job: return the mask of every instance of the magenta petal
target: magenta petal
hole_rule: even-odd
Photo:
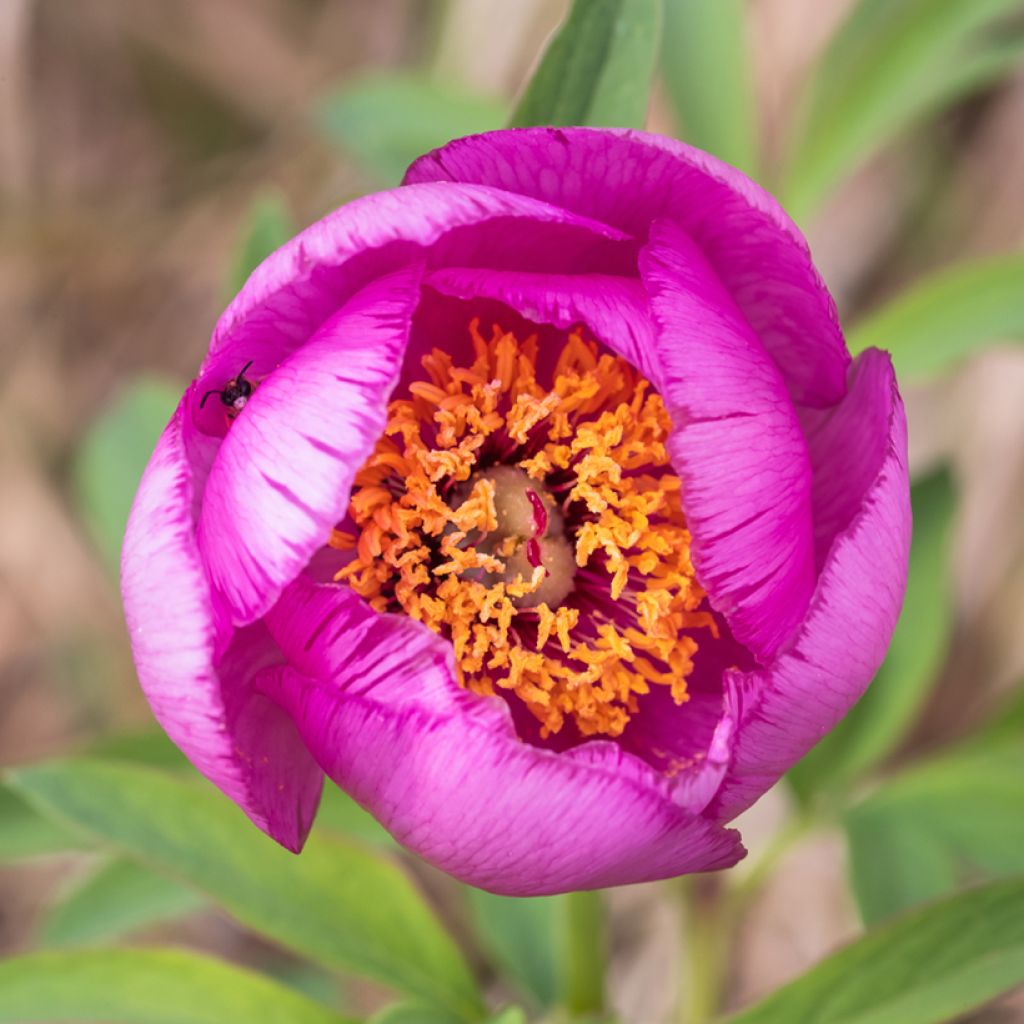
[[[595,274],[542,274],[518,271],[498,271],[486,268],[453,267],[432,271],[424,283],[445,295],[461,299],[485,298],[501,301],[532,322],[566,329],[584,322],[597,339],[638,368],[648,379],[654,375],[653,355],[654,345],[646,293],[639,281],[616,276]]]
[[[434,183],[373,194],[350,202],[300,233],[260,265],[218,321],[202,371],[202,388],[218,386],[252,358],[258,372],[277,363],[302,344],[360,288],[379,277],[422,259],[430,265],[525,267],[547,272],[578,270],[613,273],[629,269],[635,256],[635,244],[623,245],[628,236],[613,228],[531,198],[481,186]]]
[[[397,380],[419,291],[419,270],[406,270],[381,279],[362,290],[259,386],[231,427],[212,466],[205,489],[198,528],[198,546],[215,589],[224,598],[236,624],[252,622],[262,614],[323,543],[347,507],[352,480],[385,428],[387,400]]]
[[[590,743],[564,754],[532,747],[516,738],[505,703],[495,698],[479,698],[460,689],[454,681],[450,646],[410,618],[376,615],[347,588],[316,587],[303,580],[284,595],[267,620],[294,667],[266,670],[261,684],[294,718],[311,751],[332,778],[379,819],[403,844],[465,882],[510,895],[533,895],[629,883],[732,865],[743,853],[737,834],[690,812],[673,800],[667,784],[648,766],[610,743]]]
[[[181,441],[181,405],[158,443],[140,486],[126,531],[122,562],[122,590],[131,644],[140,682],[158,720],[172,740],[205,776],[234,800],[258,826],[295,851],[304,843],[319,797],[322,774],[305,749],[291,721],[277,707],[251,689],[251,675],[257,666],[229,655],[217,671],[215,654],[229,644],[229,624],[218,619],[196,546],[191,515],[192,485]]]
[[[641,271],[651,299],[660,368],[655,378],[675,426],[668,445],[673,464],[683,482],[683,500],[694,543],[694,565],[714,607],[728,618],[733,635],[765,661],[784,643],[802,619],[814,587],[810,462],[806,442],[778,371],[689,238],[674,224],[662,221],[652,227],[650,242],[641,255]]]
[[[846,402],[856,403],[841,416],[873,436],[882,421],[887,439],[886,451],[875,475],[861,493],[856,515],[832,543],[809,611],[792,648],[767,669],[746,675],[739,679],[748,707],[742,718],[732,767],[714,805],[721,820],[728,820],[748,806],[833,728],[862,694],[882,662],[899,614],[905,587],[911,527],[905,416],[888,356],[871,349],[860,356],[851,369],[851,389]],[[845,457],[849,436],[838,430],[830,437],[835,450],[818,452],[818,458],[838,462]]]
[[[849,360],[832,300],[812,262],[807,244],[797,227],[770,195],[735,169],[686,144],[642,132],[580,128],[531,128],[496,132],[456,140],[416,161],[406,174],[406,182],[450,181],[479,183],[538,198],[614,226],[641,239],[653,219],[665,217],[679,224],[695,241],[783,373],[795,401],[816,406],[829,406],[842,397]]]

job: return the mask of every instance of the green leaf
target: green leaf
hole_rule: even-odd
[[[459,1024],[461,1018],[453,1015],[441,1008],[434,1007],[417,1002],[402,1002],[387,1007],[372,1016],[367,1024]]]
[[[247,221],[241,235],[228,280],[228,293],[232,296],[240,290],[257,266],[296,233],[296,227],[288,209],[284,196],[277,192],[268,191],[256,198],[249,210]]]
[[[939,1024],[953,1019],[1024,982],[1024,880],[1014,880],[969,891],[900,918],[867,934],[752,1008],[729,1019],[731,1024]]]
[[[912,489],[914,525],[906,597],[887,657],[869,689],[845,719],[790,772],[789,780],[804,801],[814,793],[842,790],[894,752],[915,720],[946,658],[952,622],[953,606],[949,553],[956,497],[948,472],[941,470],[915,484]]]
[[[560,996],[565,972],[564,951],[558,937],[566,914],[565,897],[514,898],[495,895],[482,890],[467,887],[466,891],[473,924],[482,946],[494,962],[537,1007],[546,1008],[553,1006]]]
[[[527,1018],[525,1013],[520,1007],[507,1007],[490,1018],[488,1024],[527,1024]]]
[[[0,784],[0,862],[21,860],[46,855],[80,850],[89,847],[80,836],[43,816],[6,785]]]
[[[857,353],[872,345],[892,352],[896,373],[901,377],[934,375],[948,369],[959,360],[995,342],[1024,339],[1024,253],[1013,253],[982,262],[969,263],[951,268],[929,277],[902,293],[894,300],[856,324],[850,335],[851,352]]]
[[[81,881],[50,909],[43,923],[40,937],[42,944],[49,946],[71,946],[115,939],[153,924],[183,916],[203,906],[204,902],[195,891],[130,860],[116,858],[105,863]]]
[[[11,958],[0,964],[0,1024],[20,1024],[93,1020],[131,1024],[224,1024],[229,1021],[250,1024],[344,1024],[345,1019],[293,991],[252,972],[207,957],[176,949],[110,949],[67,952],[46,952]]]
[[[687,142],[712,153],[749,174],[757,174],[755,119],[748,71],[749,63],[744,40],[744,3],[740,0],[666,0],[661,62],[661,69],[668,94],[682,123],[683,136]]]
[[[979,749],[971,746],[922,764],[892,779],[845,814],[855,895],[865,922],[875,921],[928,898],[950,892],[964,878],[982,874],[993,878],[1024,874],[1024,742],[1019,741]]]
[[[375,846],[387,848],[396,848],[396,842],[382,825],[342,790],[329,783],[324,789],[320,806],[317,813],[316,826],[321,827]]]
[[[191,764],[161,729],[155,727],[137,731],[110,735],[89,746],[85,754],[94,759],[126,761],[172,770],[188,770]]]
[[[1008,48],[1005,32],[994,31],[993,21],[1017,8],[1020,0],[861,0],[823,55],[815,71],[809,91],[810,104],[788,168],[783,195],[785,207],[800,222],[809,216],[832,188],[905,129],[998,78],[1020,54],[1013,45]]]
[[[497,101],[446,83],[415,75],[368,77],[349,84],[329,95],[320,106],[318,120],[325,135],[355,157],[384,185],[395,185],[400,182],[406,168],[414,159],[456,137],[500,128],[506,117],[506,107]]]
[[[658,0],[574,0],[569,15],[549,44],[510,121],[513,126],[544,125],[583,125],[644,127],[652,77],[657,57],[660,29],[660,6]]]
[[[144,469],[159,437],[179,401],[183,388],[164,379],[141,377],[126,386],[107,409],[90,427],[74,459],[73,480],[76,499],[84,522],[110,569],[116,574],[119,565],[121,544],[130,508]]]
[[[389,860],[358,845],[321,835],[312,837],[300,857],[291,855],[257,830],[227,799],[208,788],[143,766],[77,759],[23,768],[13,774],[13,786],[40,810],[66,821],[159,870],[193,885],[247,926],[325,967],[364,973],[382,982],[472,1018],[479,1011],[479,1000],[471,976],[458,950],[409,879]]]

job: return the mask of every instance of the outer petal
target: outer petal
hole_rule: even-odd
[[[261,685],[291,713],[311,750],[331,777],[383,822],[401,842],[442,869],[471,884],[507,894],[531,895],[628,883],[732,865],[743,853],[736,833],[714,826],[674,802],[664,781],[645,764],[610,743],[592,743],[560,755],[517,740],[505,705],[498,698],[477,698],[455,685],[449,645],[409,618],[376,615],[347,588],[317,587],[304,581],[286,593],[267,621],[295,667],[266,671]]]
[[[833,302],[813,264],[804,237],[773,198],[735,169],[696,149],[659,136],[637,132],[581,128],[532,128],[497,132],[456,140],[416,161],[407,172],[405,182],[450,181],[483,183],[538,198],[612,225],[642,239],[651,220],[666,216],[681,225],[697,244],[779,366],[796,402],[823,406],[841,399],[849,360]]]
[[[854,364],[848,410],[836,415],[846,428],[818,438],[830,451],[819,450],[817,458],[833,472],[842,472],[842,461],[863,430],[873,435],[881,418],[888,441],[883,459],[869,485],[862,493],[857,514],[831,546],[810,609],[794,645],[769,668],[740,679],[747,696],[747,709],[742,719],[732,767],[714,805],[721,820],[728,820],[751,804],[841,719],[866,688],[882,661],[897,620],[905,587],[911,527],[905,417],[888,356],[869,349]]]
[[[225,600],[235,623],[252,622],[276,601],[283,587],[298,574],[346,511],[352,479],[385,429],[387,402],[398,376],[419,291],[419,270],[408,269],[378,280],[363,290],[323,324],[314,336],[261,384],[227,434],[207,479],[198,528],[198,546],[214,587]]]
[[[126,531],[122,563],[122,589],[131,645],[141,685],[161,725],[194,765],[241,807],[256,824],[292,850],[301,848],[319,800],[322,774],[305,749],[290,719],[251,686],[255,655],[264,661],[268,646],[257,636],[229,652],[217,670],[214,656],[229,643],[230,630],[217,617],[195,543],[191,512],[192,486],[181,442],[181,405],[158,443],[140,486]]]
[[[480,186],[437,183],[369,195],[349,203],[299,234],[260,265],[219,320],[203,368],[202,388],[218,386],[250,359],[255,359],[255,374],[263,373],[301,344],[356,291],[376,278],[424,258],[430,267],[451,264],[513,268],[526,266],[543,272],[580,271],[628,272],[635,258],[635,247],[621,231],[534,199]]]
[[[658,222],[652,228],[650,241],[641,256],[641,271],[651,299],[660,369],[654,378],[676,427],[668,445],[674,466],[683,482],[683,500],[694,543],[694,564],[713,606],[728,617],[733,634],[762,660],[768,660],[791,635],[803,617],[814,587],[810,462],[805,439],[778,370],[690,240],[674,223]]]

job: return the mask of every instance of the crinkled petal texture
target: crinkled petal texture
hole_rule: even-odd
[[[874,350],[850,362],[834,309],[800,233],[771,197],[730,167],[680,143],[636,132],[540,128],[498,132],[456,141],[414,163],[402,188],[354,201],[296,237],[259,267],[219,321],[206,360],[157,447],[136,500],[124,545],[122,590],[139,678],[160,722],[195,765],[283,845],[298,850],[310,828],[324,772],[376,815],[402,843],[454,876],[497,892],[526,895],[619,884],[730,866],[744,853],[736,833],[724,827],[825,734],[861,695],[884,656],[903,597],[910,529],[905,420],[890,361]],[[605,347],[633,363],[659,389],[673,424],[667,447],[680,480],[697,575],[724,632],[698,654],[687,705],[652,696],[622,738],[559,744],[520,739],[507,703],[460,688],[449,643],[410,618],[376,612],[319,568],[327,535],[345,516],[354,476],[381,434],[392,391],[417,376],[419,356],[433,347],[467,348],[456,330],[474,315],[513,321],[552,339],[579,322]],[[256,390],[231,422],[218,401],[201,401],[249,364]]]

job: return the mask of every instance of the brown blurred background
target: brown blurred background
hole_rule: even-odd
[[[508,106],[566,4],[547,0],[0,0],[0,462],[0,765],[79,748],[96,736],[150,721],[129,661],[111,556],[84,517],[78,467],[84,438],[140,374],[176,388],[190,379],[228,295],[230,270],[253,203],[272,192],[300,227],[365,190],[392,184],[386,173],[327,138],[315,111],[331,90],[369,72],[412,71]],[[806,229],[823,272],[849,319],[925,272],[956,260],[1021,248],[1024,238],[1024,77],[1018,72],[886,150],[848,182]],[[914,465],[951,459],[961,491],[955,549],[957,608],[952,658],[912,744],[926,749],[966,730],[1024,675],[1024,348],[996,348],[936,382],[907,388]],[[731,1004],[762,994],[806,967],[857,927],[844,881],[843,842],[824,831],[792,852],[746,924],[730,988]],[[748,32],[768,185],[799,100],[807,70],[850,5],[846,0],[750,0]],[[641,887],[616,893],[614,991],[629,1021],[661,1021],[673,997],[678,927],[659,887]],[[74,865],[61,861],[7,868],[0,875],[0,952],[29,945],[40,910]],[[776,793],[757,808],[745,830],[751,850],[785,813],[785,794]],[[241,942],[227,924],[182,933],[222,947]],[[677,132],[663,97],[656,96],[648,127]],[[1024,1020],[1009,1001],[985,1020]]]

